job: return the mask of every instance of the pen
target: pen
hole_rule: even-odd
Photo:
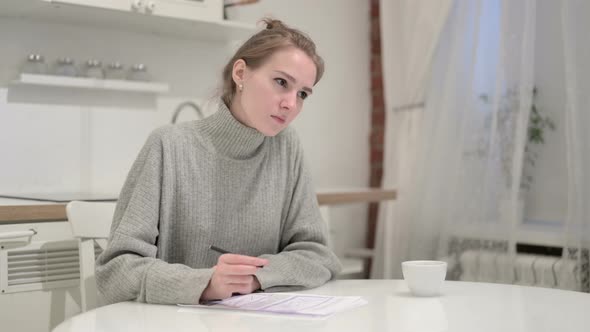
[[[210,244],[209,249],[217,252],[223,254],[227,254],[231,253],[231,252],[221,248],[217,247],[213,245],[211,245]]]

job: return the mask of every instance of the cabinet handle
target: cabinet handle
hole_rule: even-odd
[[[153,1],[149,1],[146,7],[146,10],[150,12],[153,12],[156,6],[155,2]]]
[[[138,10],[142,8],[144,4],[144,1],[142,0],[133,0],[131,4],[132,9]]]
[[[22,231],[8,232],[4,232],[0,233],[0,240],[5,239],[11,239],[25,237],[31,237],[37,234],[37,233],[38,232],[33,229],[28,229],[30,230]]]

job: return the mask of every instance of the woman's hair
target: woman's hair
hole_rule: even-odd
[[[240,59],[244,60],[249,68],[256,69],[263,65],[268,58],[277,51],[289,47],[294,47],[306,53],[312,60],[316,67],[316,78],[314,84],[320,80],[324,71],[324,64],[323,60],[316,52],[316,48],[315,44],[309,36],[298,30],[287,26],[279,20],[267,18],[262,20],[266,25],[266,28],[260,31],[247,40],[236,52],[224,68],[222,75],[222,99],[229,108],[236,92],[236,85],[232,78],[233,66],[236,61]]]

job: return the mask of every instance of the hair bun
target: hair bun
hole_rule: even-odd
[[[276,29],[285,27],[285,25],[280,20],[268,18],[266,18],[262,21],[266,24],[266,29],[270,30],[271,29]]]

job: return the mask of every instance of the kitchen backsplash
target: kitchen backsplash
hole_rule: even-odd
[[[152,111],[142,111],[111,108],[95,108],[36,105],[17,105],[5,103],[6,89],[0,89],[0,153],[3,157],[0,175],[1,193],[39,192],[70,192],[85,191],[114,194],[118,192],[134,159],[151,131],[156,128],[171,122],[174,109],[182,102],[190,100],[202,106],[204,115],[210,115],[215,109],[214,100],[200,100],[189,97],[161,97],[157,99],[157,109]],[[197,119],[196,113],[185,110],[180,115],[177,121],[188,121]]]

